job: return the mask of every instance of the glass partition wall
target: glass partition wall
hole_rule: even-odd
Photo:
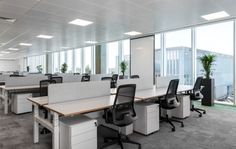
[[[197,76],[203,76],[203,68],[201,63],[198,57],[208,54],[212,54],[216,55],[216,60],[212,66],[213,70],[212,76],[215,80],[215,87],[214,85],[215,93],[214,98],[216,103],[234,104],[234,62],[235,64],[234,55],[234,35],[234,21],[226,21],[228,22],[223,22],[208,24],[203,25],[195,27],[178,30],[171,31],[160,33],[155,35],[155,68],[156,76],[177,76],[180,80],[180,84],[193,85]]]
[[[212,76],[215,80],[215,101],[217,102],[231,104],[235,103],[234,96],[234,82],[235,62],[236,62],[234,54],[235,44],[235,20],[227,21],[207,24],[176,30],[155,34],[155,61],[154,65],[155,72],[155,76],[177,76],[180,80],[180,84],[193,85],[197,76],[203,75],[203,69],[199,60],[199,57],[205,54],[213,54],[217,56],[213,66],[213,72]],[[48,64],[52,65],[48,73],[60,73],[61,66],[64,62],[68,64],[68,69],[67,73],[90,73],[94,74],[97,73],[106,74],[116,73],[120,74],[120,64],[124,59],[127,63],[128,67],[124,75],[129,75],[130,59],[130,39],[125,39],[127,40],[116,41],[94,46],[91,46],[63,51],[50,53],[52,62]],[[36,66],[40,64],[43,66],[43,72],[46,72],[46,56],[40,58],[36,56],[27,58],[27,63],[30,67],[32,72],[36,71]]]

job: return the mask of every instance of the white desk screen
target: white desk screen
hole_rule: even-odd
[[[76,100],[93,97],[105,96],[110,95],[110,81],[93,81],[91,82],[76,82],[72,83],[54,84],[50,84],[48,88],[48,94],[49,104],[58,103],[63,102]]]
[[[45,76],[41,76],[37,77],[35,76],[31,77],[28,76],[24,77],[10,77],[6,78],[5,86],[8,87],[26,86],[37,85],[39,85],[39,82],[42,80],[49,79]]]
[[[150,84],[150,81],[146,81],[145,79],[138,78],[140,79],[122,79],[117,81],[117,87],[121,85],[128,84],[136,84],[136,90],[140,90],[151,89],[153,88],[152,80]]]

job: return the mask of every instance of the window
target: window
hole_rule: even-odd
[[[129,75],[130,71],[129,67],[130,69],[130,40],[128,39],[126,40],[121,41],[122,43],[122,60],[125,60],[126,61],[128,65],[127,64],[127,69],[125,73],[125,75]]]
[[[156,34],[155,37],[155,76],[162,76],[163,74],[163,70],[162,72],[163,68],[163,53],[161,47],[161,36],[160,34]]]
[[[75,63],[74,72],[78,73],[82,73],[81,70],[81,66],[82,68],[81,63],[81,49],[75,49],[75,56],[74,54],[75,59],[74,61]]]
[[[197,58],[198,58],[203,55],[208,54],[212,54],[216,55],[216,61],[213,66],[213,77],[215,80],[215,98],[217,102],[233,103],[233,62],[234,40],[233,35],[234,31],[233,26],[233,21],[229,21],[229,22],[220,23],[209,25],[201,26],[196,28],[196,40]],[[196,58],[197,68],[197,76],[202,75],[203,75],[202,69],[203,70],[202,66],[199,60],[197,59]]]
[[[119,59],[118,54],[118,42],[110,42],[112,43],[108,43],[106,46],[107,60],[107,72],[108,74],[115,73],[119,73],[119,70],[118,57]]]
[[[52,67],[53,71],[51,72],[56,73],[60,72],[59,59],[59,52],[54,52],[56,53],[52,53],[52,64],[53,66]]]
[[[182,30],[170,32],[165,33],[165,40],[166,46],[165,44],[166,50],[166,56],[165,54],[166,66],[165,70],[167,76],[177,76],[180,80],[180,84],[183,84],[188,85],[192,84],[192,68],[192,55],[191,36],[191,29],[186,29]]]
[[[60,61],[59,59],[60,63],[60,69],[62,65],[62,64],[66,62],[65,56],[66,52],[65,51],[61,51],[60,54]]]
[[[70,50],[66,51],[67,58],[66,56],[68,68],[67,71],[68,73],[72,73],[73,71],[73,50]]]
[[[92,47],[86,47],[84,48],[83,49],[83,72],[86,73],[91,73],[92,71],[91,72],[92,68]]]
[[[46,56],[44,55],[38,55],[40,56],[36,56],[28,57],[27,60],[27,66],[29,66],[30,70],[30,72],[38,72],[37,66],[41,65],[42,67],[42,73],[45,73],[46,71]]]

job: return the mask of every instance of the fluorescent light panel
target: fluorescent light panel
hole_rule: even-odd
[[[202,18],[209,21],[209,20],[213,20],[223,18],[231,16],[227,13],[228,12],[222,11],[214,13],[213,13],[201,16]]]
[[[99,42],[95,41],[87,41],[84,43],[89,44],[95,44]]]
[[[18,45],[25,46],[32,46],[32,44],[28,43],[21,43]]]
[[[129,32],[123,33],[130,36],[142,35],[141,34],[143,33],[135,31],[131,31]]]
[[[11,52],[5,51],[1,51],[2,54],[9,54]]]
[[[80,19],[76,19],[68,23],[70,24],[82,26],[87,26],[93,23],[93,22],[85,20]]]
[[[39,35],[36,37],[46,39],[50,39],[54,37],[50,35]]]
[[[20,49],[14,48],[8,48],[8,50],[14,51],[18,51]]]

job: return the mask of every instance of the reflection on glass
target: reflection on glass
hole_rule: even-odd
[[[213,68],[214,69],[212,78],[213,77],[215,80],[215,97],[216,101],[226,103],[233,104],[233,49],[233,42],[234,44],[233,37],[233,21],[229,21],[229,22],[220,23],[211,25],[201,26],[196,28],[196,39],[197,57],[199,57],[206,54],[214,54],[217,56]],[[202,71],[203,69],[199,60],[197,60],[197,76],[202,75]]]
[[[165,54],[166,62],[166,75],[169,76],[177,76],[180,80],[180,84],[183,84],[188,85],[192,84],[192,55],[191,36],[191,29],[183,29],[185,30],[180,30],[171,32],[167,32],[165,35],[166,39],[165,38],[166,48],[166,56]]]

